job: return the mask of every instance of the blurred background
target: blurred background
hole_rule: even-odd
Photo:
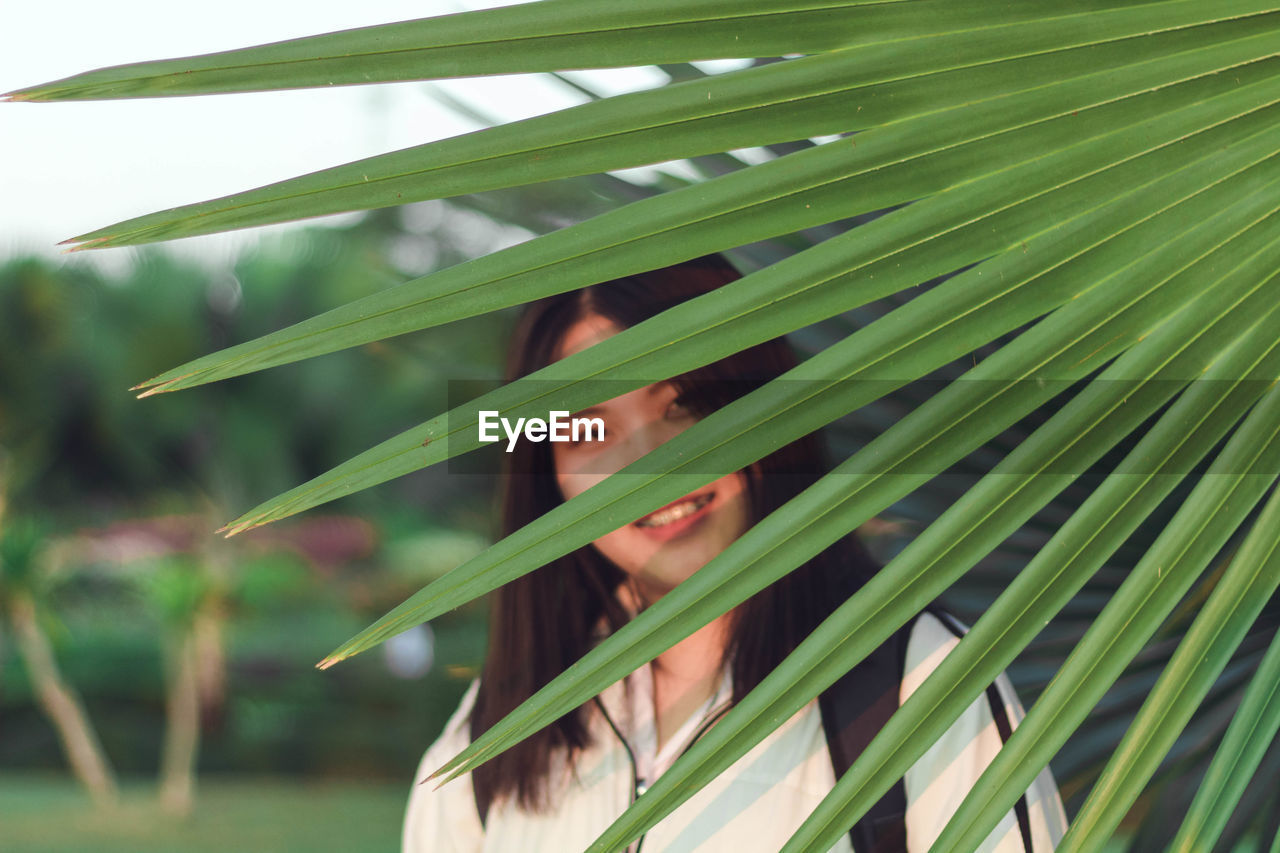
[[[488,542],[492,478],[429,471],[281,525],[226,540],[213,532],[242,509],[332,467],[371,443],[444,409],[445,381],[460,372],[493,373],[503,316],[457,324],[437,334],[244,378],[191,395],[138,401],[126,390],[142,376],[404,278],[391,260],[397,240],[438,247],[441,263],[450,260],[448,224],[466,223],[468,246],[503,233],[480,214],[443,215],[405,229],[402,210],[337,229],[306,229],[244,249],[229,267],[213,271],[162,251],[139,252],[124,269],[108,273],[82,262],[18,256],[0,264],[0,464],[4,515],[0,522],[0,814],[6,850],[70,850],[80,827],[102,845],[118,823],[80,823],[86,794],[108,808],[121,787],[123,827],[165,827],[128,811],[154,807],[176,818],[205,815],[274,833],[236,849],[318,849],[394,849],[398,815],[414,766],[472,676],[483,649],[483,609],[461,610],[328,673],[312,666],[334,646],[430,580],[480,550]],[[281,835],[280,814],[292,814],[299,845]],[[206,849],[173,845],[187,831],[156,840],[155,849]],[[143,849],[141,836],[119,837],[121,851]],[[49,821],[55,804],[75,821]]]

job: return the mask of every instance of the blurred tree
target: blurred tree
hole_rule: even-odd
[[[48,554],[48,527],[29,519],[7,517],[5,510],[5,457],[0,453],[0,604],[10,623],[16,643],[42,708],[57,732],[71,769],[99,808],[111,808],[117,803],[118,791],[115,775],[76,691],[62,676],[53,647],[41,623],[42,599],[48,588],[48,566],[44,561]]]

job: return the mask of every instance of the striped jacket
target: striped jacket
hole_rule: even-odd
[[[555,768],[554,809],[544,814],[529,814],[507,800],[495,803],[482,826],[468,775],[438,788],[425,777],[468,744],[468,719],[478,685],[473,684],[442,734],[421,760],[409,801],[403,831],[403,853],[492,853],[510,851],[559,853],[584,849],[727,708],[733,685],[726,672],[715,695],[657,750],[650,670],[646,666],[601,694],[590,719],[593,743],[572,766]],[[652,829],[631,850],[649,853],[684,851],[777,851],[833,786],[835,777],[818,703],[815,699]],[[1010,682],[1001,674],[990,694],[975,701],[905,774],[907,853],[925,853],[1023,713]],[[1052,777],[1047,768],[979,849],[1001,853],[1025,853],[1029,838],[1032,853],[1052,850],[1066,831],[1066,818]],[[910,628],[900,702],[910,695],[959,641],[953,630],[936,617],[926,612]],[[832,850],[848,853],[853,847],[845,836]]]

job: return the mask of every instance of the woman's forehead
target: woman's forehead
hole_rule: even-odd
[[[553,358],[557,360],[570,356],[618,333],[621,329],[609,319],[595,313],[588,313],[573,323],[566,331],[557,345]]]

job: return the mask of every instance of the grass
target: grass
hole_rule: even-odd
[[[199,782],[195,814],[184,820],[162,814],[156,806],[153,787],[148,782],[126,785],[119,810],[110,814],[95,812],[85,795],[71,779],[48,774],[0,774],[0,851],[6,853],[268,853],[324,853],[331,850],[346,853],[394,853],[399,850],[400,827],[408,794],[408,785],[354,781],[318,782],[278,779],[206,777]],[[1237,848],[1237,853],[1254,853],[1267,847],[1253,839]],[[1103,853],[1118,853],[1127,847],[1123,839],[1113,839]]]
[[[119,809],[109,814],[96,812],[80,789],[69,779],[45,774],[0,774],[0,847],[7,853],[187,853],[318,853],[322,851],[355,851],[372,853],[397,851],[408,786],[378,782],[313,782],[274,779],[206,778],[200,781],[194,813],[188,819],[176,819],[162,813],[155,804],[154,789],[149,783],[126,785]]]

